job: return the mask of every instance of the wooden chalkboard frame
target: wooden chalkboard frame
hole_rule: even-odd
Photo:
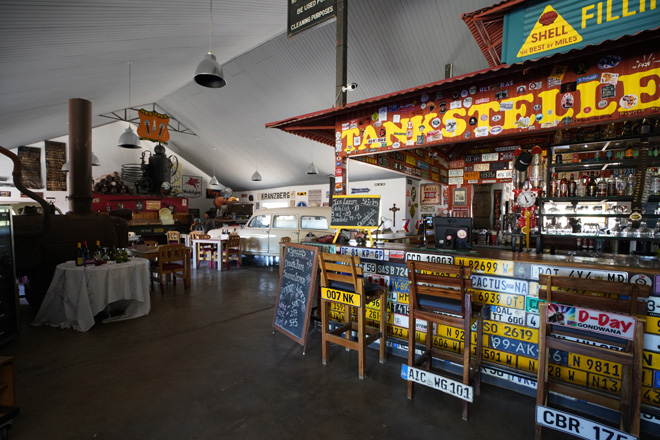
[[[376,225],[343,224],[332,224],[331,222],[330,229],[376,229],[379,227],[380,215],[380,207],[381,195],[342,195],[340,196],[334,196],[333,201],[341,199],[341,200],[348,199],[352,200],[359,199],[368,200],[366,199],[374,200],[378,200],[378,212],[376,216]],[[333,207],[339,204],[335,205],[333,202]]]
[[[303,354],[305,354],[306,348],[306,344],[309,331],[309,323],[311,315],[312,304],[317,290],[318,268],[318,257],[319,247],[290,243],[286,243],[284,249],[282,261],[280,263],[280,277],[278,285],[278,289],[273,318],[273,334],[276,329],[285,335],[303,346]],[[286,329],[282,326],[276,324],[277,313],[280,306],[280,296],[287,252],[291,248],[298,248],[313,252],[312,275],[307,294],[307,302],[305,306],[305,315],[302,327],[303,330],[301,338]]]

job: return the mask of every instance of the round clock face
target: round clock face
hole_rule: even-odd
[[[524,208],[528,208],[534,205],[536,201],[537,197],[536,193],[532,191],[525,191],[521,192],[517,199],[517,204],[522,207]]]

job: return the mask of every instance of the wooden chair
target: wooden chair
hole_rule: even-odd
[[[319,259],[321,288],[322,354],[322,362],[325,366],[328,360],[330,343],[338,344],[348,349],[357,351],[359,362],[359,378],[363,379],[365,375],[366,357],[366,347],[374,342],[379,340],[379,359],[382,364],[386,359],[386,351],[387,293],[386,288],[374,283],[365,281],[363,275],[359,257],[355,257],[325,253],[319,253]],[[345,322],[340,324],[336,329],[330,330],[329,314],[330,310],[329,302],[344,303]],[[366,305],[376,300],[380,300],[380,322],[378,328],[366,325]],[[357,315],[357,323],[352,321],[351,317],[353,309]],[[357,342],[352,339],[352,331],[357,332]]]
[[[231,234],[223,247],[223,261],[228,271],[230,268],[230,263],[232,260],[237,262],[237,267],[241,267],[242,256],[241,239],[239,235]]]
[[[161,293],[164,293],[164,277],[171,276],[175,286],[177,277],[184,279],[184,288],[190,288],[190,254],[186,250],[185,244],[173,244],[171,245],[162,245],[158,248],[159,252],[157,264],[151,268],[152,274],[151,281],[153,286],[153,281],[159,281]]]
[[[167,234],[167,240],[168,244],[179,244],[180,242],[180,231],[171,230],[166,232],[166,236]]]
[[[217,250],[215,246],[209,244],[201,243],[196,243],[193,245],[197,248],[195,250],[197,255],[196,266],[199,267],[201,261],[207,261],[210,268],[214,267],[216,263],[217,257]],[[194,236],[193,239],[211,239],[210,235],[201,233]]]
[[[409,284],[409,316],[408,367],[420,368],[435,374],[432,364],[432,358],[447,360],[463,366],[460,382],[467,386],[472,386],[474,395],[480,394],[482,349],[482,306],[472,304],[471,293],[467,290],[472,288],[471,271],[469,267],[412,261],[407,261]],[[463,354],[441,349],[433,345],[434,324],[461,328],[464,334]],[[426,332],[425,351],[415,359],[416,327],[416,320],[423,320],[427,321]],[[472,337],[471,322],[476,318],[476,347],[474,359],[472,359]],[[468,400],[462,400],[462,420],[468,420]],[[414,382],[409,377],[407,396],[412,399]]]
[[[539,305],[540,318],[539,335],[539,364],[537,380],[537,405],[548,406],[548,393],[551,391],[609,408],[620,412],[619,428],[635,436],[639,436],[640,424],[643,343],[646,320],[637,315],[646,314],[646,303],[638,300],[649,296],[650,286],[609,281],[561,276],[539,275],[539,299],[548,301]],[[562,381],[548,374],[550,349],[591,357],[603,362],[617,363],[621,364],[621,385],[619,394],[579,386]],[[568,327],[558,323],[571,321],[561,311],[571,312],[569,308],[565,308],[553,306],[549,321],[548,306],[554,304],[637,317],[637,324],[634,329],[634,340],[629,340],[602,334],[576,327]],[[542,435],[542,426],[536,423],[535,439],[540,440]],[[599,345],[591,345],[577,340],[590,341]],[[605,294],[605,296],[597,296],[592,293]]]

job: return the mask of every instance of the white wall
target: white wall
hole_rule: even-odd
[[[150,141],[142,141],[143,149],[125,149],[117,146],[116,142],[127,127],[126,122],[116,122],[92,130],[92,151],[99,159],[101,165],[97,167],[92,167],[92,173],[94,178],[116,171],[121,173],[121,165],[132,163],[139,164],[141,160],[141,155],[144,150],[150,150],[153,154],[153,149],[156,144]],[[211,206],[212,200],[205,198],[206,186],[210,177],[175,153],[182,166],[184,175],[202,176],[202,197],[189,199],[189,208],[196,208],[203,212]],[[51,201],[65,213],[70,209],[66,197],[69,191],[47,191],[43,189],[34,189],[33,191],[43,193],[46,200]],[[11,191],[11,197],[0,197],[0,204],[28,202],[32,199],[21,198],[20,193],[15,187],[4,185],[0,181],[0,191]],[[11,183],[12,162],[4,156],[0,156],[0,176],[8,176]],[[45,186],[46,178],[46,171],[44,142],[39,142],[27,146],[41,148],[42,172],[42,180]],[[68,157],[68,135],[50,140],[67,144],[67,159]],[[173,154],[168,148],[165,155],[169,156]],[[17,154],[17,148],[11,151]]]
[[[392,212],[388,210],[395,204],[402,209],[396,213],[396,224],[392,229],[401,229],[405,217],[404,213],[406,200],[406,177],[392,179],[357,182],[350,181],[347,194],[381,195],[381,216],[392,220]],[[321,205],[326,207],[329,202],[329,183],[325,184],[290,186],[273,188],[266,190],[244,191],[235,191],[234,196],[239,197],[241,202],[249,203],[249,196],[252,195],[256,210],[258,202],[261,207],[264,202],[281,200],[288,201],[289,206],[296,206],[303,203],[308,207],[310,203],[309,196],[311,190],[321,190],[322,201]],[[264,198],[264,195],[270,195],[278,198]]]

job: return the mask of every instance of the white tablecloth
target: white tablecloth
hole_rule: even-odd
[[[104,322],[123,320],[147,315],[150,311],[149,260],[141,258],[133,258],[132,260],[119,264],[112,262],[98,266],[76,266],[74,260],[58,265],[48,291],[32,325],[41,325],[45,324],[62,328],[73,328],[80,331],[87,331],[95,324],[94,316],[107,309],[108,305],[117,301],[126,300],[127,307],[122,315],[104,320]]]

